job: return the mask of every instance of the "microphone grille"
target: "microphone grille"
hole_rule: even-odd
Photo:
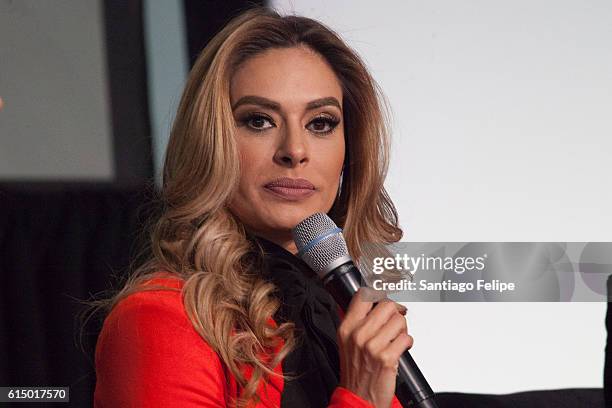
[[[292,231],[294,240],[298,250],[298,256],[304,260],[319,277],[323,278],[327,272],[342,263],[350,260],[348,249],[341,231],[329,216],[323,213],[316,213],[301,221]]]

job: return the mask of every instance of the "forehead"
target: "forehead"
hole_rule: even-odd
[[[232,104],[241,97],[247,95],[256,95],[265,97],[279,102],[283,105],[300,105],[317,98],[332,96],[342,102],[342,90],[340,82],[330,66],[322,56],[305,47],[296,47],[294,48],[272,49],[248,59],[242,64],[233,75],[230,86],[230,95]]]

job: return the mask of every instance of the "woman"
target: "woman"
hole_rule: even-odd
[[[374,306],[358,291],[344,316],[304,262],[297,257],[290,229],[314,212],[326,212],[342,229],[353,259],[361,257],[363,242],[397,242],[401,237],[395,210],[383,187],[388,151],[387,129],[377,87],[360,59],[332,31],[314,20],[295,16],[282,17],[270,10],[257,8],[236,17],[205,48],[191,70],[173,126],[165,160],[162,192],[163,212],[151,231],[152,258],[131,276],[124,288],[109,303],[110,310],[97,343],[95,407],[140,406],[223,407],[249,403],[267,406],[401,407],[394,394],[398,358],[412,344],[400,306],[388,300]]]

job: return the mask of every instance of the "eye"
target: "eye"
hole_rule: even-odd
[[[311,126],[309,129],[315,133],[320,134],[327,134],[332,132],[338,124],[339,120],[332,116],[319,116],[314,119],[309,123],[307,127]]]
[[[246,125],[252,130],[258,132],[266,130],[274,127],[272,119],[267,116],[261,114],[255,113],[250,113],[243,118],[239,121],[241,125]],[[270,126],[266,126],[266,122],[272,125]]]

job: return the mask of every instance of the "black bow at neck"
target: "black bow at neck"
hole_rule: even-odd
[[[340,321],[338,313],[338,306],[330,294],[326,291],[318,277],[305,262],[277,244],[260,237],[252,237],[264,250],[262,274],[278,288],[281,305],[274,318],[277,323],[290,321],[296,324],[297,347],[282,361],[283,373],[299,377],[294,380],[285,380],[281,403],[281,407],[326,407],[333,392],[339,382],[339,358],[336,334]]]

